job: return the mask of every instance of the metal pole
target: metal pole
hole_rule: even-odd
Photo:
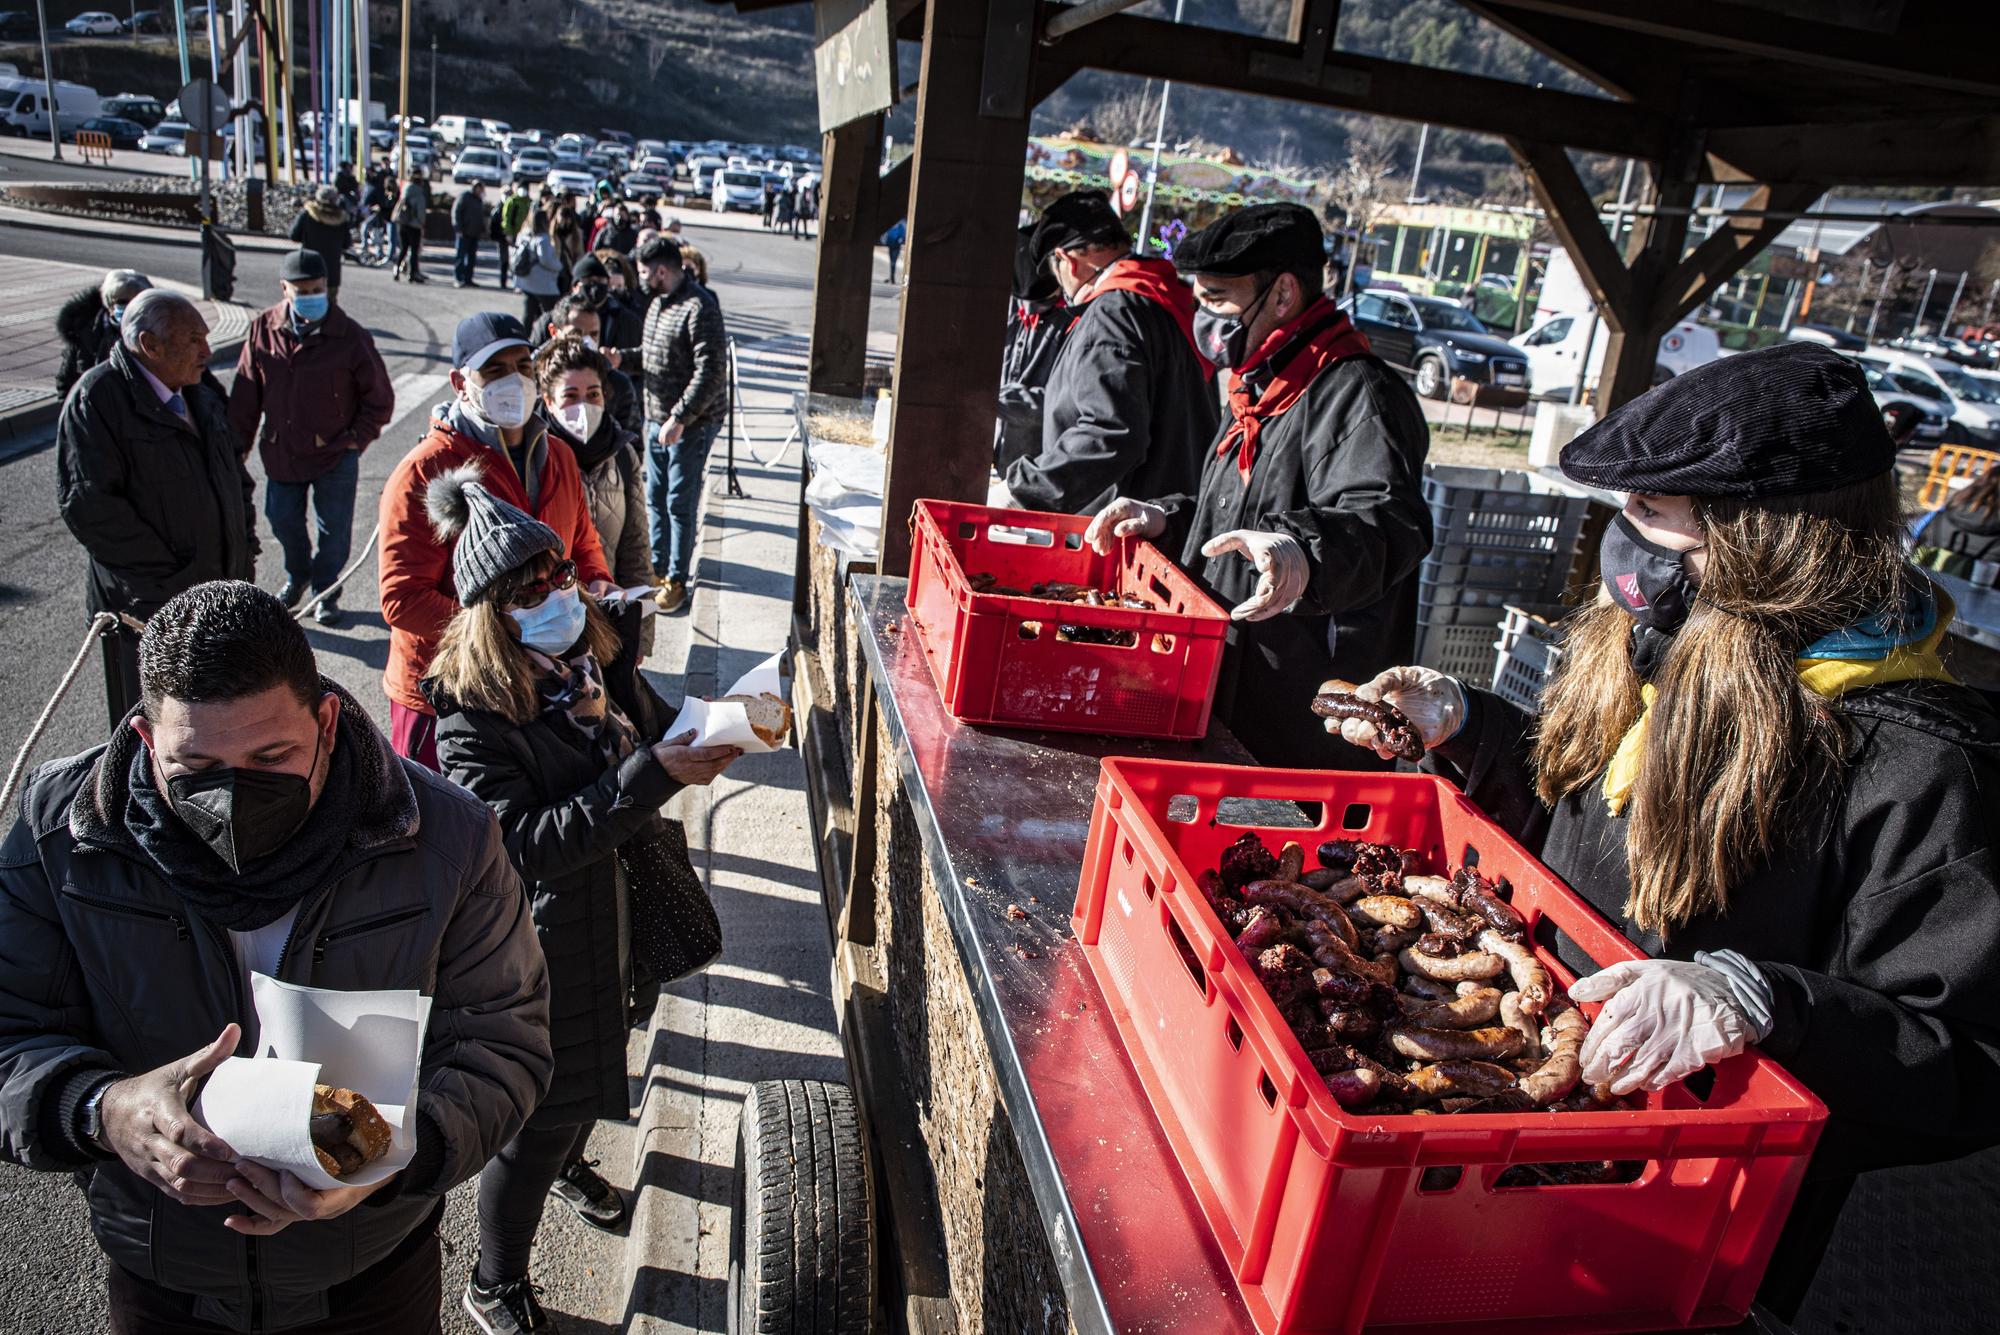
[[[325,122],[322,112],[319,8],[324,0],[305,0],[308,22],[308,57],[307,61],[309,110],[313,126],[314,150],[309,162],[310,180],[322,179],[319,168],[325,139]]]
[[[40,31],[41,54],[44,67],[45,92],[48,106],[50,140],[52,147],[52,161],[63,161],[59,127],[59,112],[52,63],[49,51],[45,0],[35,0]]]
[[[1988,323],[1992,321],[1996,300],[2000,298],[2000,279],[1995,279],[1989,288],[1985,298],[1982,316],[1982,323]]]
[[[369,44],[370,38],[368,0],[353,0],[355,11],[354,17],[356,74],[356,113],[357,135],[355,150],[358,177],[365,180],[367,163],[371,155],[372,141],[367,137],[372,125],[369,113],[371,102],[371,74]]]
[[[1420,202],[1420,179],[1427,147],[1430,125],[1426,123],[1421,127],[1419,143],[1417,147],[1410,185],[1406,198],[1406,204],[1416,204]]]
[[[434,128],[436,122],[437,58],[438,46],[436,34],[432,33],[430,43],[431,62],[429,110],[428,124]]]
[[[729,398],[726,407],[727,442],[726,465],[726,494],[733,498],[744,498],[747,494],[743,489],[737,474],[735,459],[737,428],[737,401],[739,396],[735,344],[732,337],[727,344],[727,370]]]
[[[293,98],[296,73],[294,62],[295,43],[294,38],[296,17],[293,0],[279,0],[282,7],[279,29],[280,69],[281,82],[280,101],[284,123],[288,183],[297,185],[299,177],[298,144],[299,137]]]
[[[1142,211],[1138,236],[1139,250],[1142,255],[1148,254],[1147,243],[1164,136],[1164,130],[1172,84],[1170,80],[1163,80],[1160,100],[1147,177],[1146,199]],[[1183,8],[1183,0],[1176,0],[1173,23],[1180,24]]]
[[[1864,337],[1872,345],[1881,311],[1881,305],[1887,294],[1889,280],[1896,267],[1893,260],[1884,265],[1882,282],[1876,296],[1867,325]]]
[[[406,180],[408,173],[407,128],[409,116],[411,33],[411,0],[402,0],[398,125],[397,138],[398,181]]]
[[[1910,333],[1915,333],[1918,326],[1922,324],[1935,283],[1937,271],[1934,267],[1928,270],[1928,276],[1918,310],[1913,317]]]
[[[1082,2],[1057,11],[1051,17],[1045,28],[1045,41],[1051,41],[1099,20],[1134,6],[1140,0],[1082,0]]]
[[[1940,326],[1940,333],[1945,336],[1949,336],[1952,321],[1966,284],[1967,276],[1966,272],[1961,272],[1950,303],[1943,321]]]

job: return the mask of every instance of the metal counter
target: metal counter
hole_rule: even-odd
[[[1077,1331],[1084,1335],[1186,1332],[1190,1335],[1251,1335],[1253,1328],[1232,1277],[1127,1057],[1099,990],[1069,932],[1101,758],[1122,753],[1248,764],[1247,753],[1217,724],[1199,745],[973,728],[948,717],[905,615],[906,580],[856,574],[849,588],[870,675],[931,870],[969,979],[994,1068]]]
[[[2000,591],[1990,587],[1976,586],[1961,578],[1932,570],[1926,572],[1933,581],[1949,593],[1956,607],[1956,613],[1951,632],[1990,649],[2000,650]]]

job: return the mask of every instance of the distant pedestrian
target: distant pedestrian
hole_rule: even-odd
[[[65,402],[57,426],[58,505],[65,522],[89,555],[85,602],[89,610],[124,613],[144,621],[185,588],[213,579],[254,580],[257,549],[253,485],[229,422],[222,387],[208,371],[208,325],[193,302],[178,293],[150,288],[127,303],[120,339],[105,362],[85,374]],[[122,719],[139,700],[138,635],[121,624],[106,639],[106,689],[111,718]]]
[[[392,633],[383,684],[390,699],[391,739],[397,753],[436,769],[436,713],[419,688],[445,627],[458,608],[451,543],[438,537],[425,508],[428,486],[440,474],[468,463],[479,467],[487,491],[535,517],[558,534],[582,581],[594,591],[609,591],[612,576],[593,526],[575,457],[559,442],[552,445],[538,407],[533,357],[525,326],[510,315],[486,311],[460,321],[452,343],[451,397],[434,408],[426,437],[399,462],[381,492],[379,581],[382,614]]]
[[[362,197],[361,254],[364,264],[380,264],[391,252],[394,227],[391,217],[393,206],[392,194],[393,178],[386,165],[378,165],[370,174]]]
[[[428,180],[421,174],[414,173],[406,180],[398,199],[395,216],[401,248],[396,276],[413,284],[426,283],[422,271],[423,236],[431,203],[431,192]]]
[[[228,416],[237,441],[245,450],[255,441],[266,473],[265,513],[284,553],[286,582],[280,597],[288,609],[297,607],[309,591],[322,596],[314,609],[315,620],[326,627],[341,624],[337,592],[329,592],[349,558],[360,456],[394,417],[395,398],[386,369],[369,332],[328,300],[323,264],[315,252],[302,250],[286,256],[281,266],[282,301],[258,315],[241,352],[228,401]],[[305,523],[309,499],[313,511],[317,550]]]
[[[905,222],[899,218],[884,235],[883,243],[887,250],[888,264],[888,282],[892,284],[897,282],[899,261],[905,244],[906,230]]]
[[[513,252],[514,246],[533,211],[527,193],[517,181],[506,186],[505,196],[497,212],[500,234],[499,256],[500,284],[503,289],[511,285],[511,265],[508,261]]]
[[[549,234],[554,243],[561,274],[558,285],[558,291],[566,291],[573,283],[573,267],[587,252],[587,225],[580,217],[573,201],[567,198],[561,201],[552,217]]]
[[[354,222],[335,185],[321,185],[295,218],[289,237],[304,248],[318,252],[326,262],[329,297],[337,302],[342,258],[353,242]]]
[[[763,194],[762,219],[764,228],[768,230],[773,227],[780,194],[784,193],[789,184],[788,181],[766,177]]]
[[[145,275],[129,269],[117,269],[107,272],[97,287],[80,290],[67,299],[59,310],[54,325],[63,345],[55,386],[59,398],[64,397],[83,374],[105,360],[119,341],[119,327],[127,302],[153,285]]]
[[[523,325],[531,326],[554,305],[562,290],[560,286],[561,265],[546,210],[538,207],[531,212],[528,223],[515,243],[509,263],[515,283],[523,298]]]
[[[659,605],[671,613],[685,603],[708,453],[721,427],[726,408],[727,333],[718,302],[684,265],[680,246],[661,236],[639,255],[641,271],[654,297],[646,320],[642,347],[619,348],[619,365],[641,367],[646,413],[645,436],[653,562],[664,578]]]
[[[333,184],[340,197],[345,201],[353,201],[359,194],[359,183],[352,161],[341,161],[334,178]]]
[[[485,201],[483,184],[475,181],[460,193],[454,203],[453,216],[455,236],[454,287],[463,288],[474,285],[479,246],[488,229],[488,209]]]
[[[615,394],[634,395],[630,380],[611,367],[586,334],[572,324],[537,352],[537,376],[552,435],[570,447],[577,460],[600,541],[617,587],[653,586],[656,580],[650,553],[650,526],[645,496],[644,467],[639,455],[639,435],[619,420]],[[557,307],[587,330],[595,313],[569,297]]]
[[[775,208],[775,221],[778,229],[788,231],[796,237],[797,197],[794,191],[788,189],[779,192]]]
[[[548,316],[548,336],[537,348],[538,359],[549,341],[571,334],[599,353],[606,360],[602,382],[603,400],[610,416],[637,441],[643,438],[644,421],[641,398],[633,376],[615,368],[616,352],[603,344],[601,315],[579,296],[573,294],[559,300]],[[643,518],[645,511],[643,498],[638,511]]]

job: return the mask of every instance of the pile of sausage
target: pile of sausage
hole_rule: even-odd
[[[1201,891],[1244,955],[1337,1101],[1347,1109],[1414,1114],[1594,1109],[1619,1106],[1608,1093],[1580,1086],[1580,1053],[1589,1024],[1528,946],[1526,923],[1504,898],[1504,889],[1465,866],[1448,878],[1422,874],[1415,852],[1340,838],[1320,845],[1317,868],[1306,870],[1304,849],[1291,842],[1275,855],[1256,834],[1245,832],[1199,880]]]
[[[1025,590],[999,583],[997,577],[986,571],[969,575],[968,580],[973,592],[1008,596],[1029,597],[1090,607],[1113,607],[1142,611],[1157,610],[1153,604],[1134,594],[1116,593],[1062,581],[1037,582]],[[1058,639],[1070,642],[1128,647],[1137,644],[1137,635],[1131,631],[1062,623],[1057,626]]]

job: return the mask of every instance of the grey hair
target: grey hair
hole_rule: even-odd
[[[152,288],[151,280],[144,274],[132,269],[114,269],[107,272],[101,281],[99,290],[100,296],[107,308],[131,299],[134,294]]]
[[[142,334],[151,333],[157,338],[164,338],[175,321],[190,316],[198,320],[202,318],[198,309],[190,299],[180,293],[160,288],[148,288],[128,303],[120,332],[121,342],[130,351],[141,352],[139,341]]]

